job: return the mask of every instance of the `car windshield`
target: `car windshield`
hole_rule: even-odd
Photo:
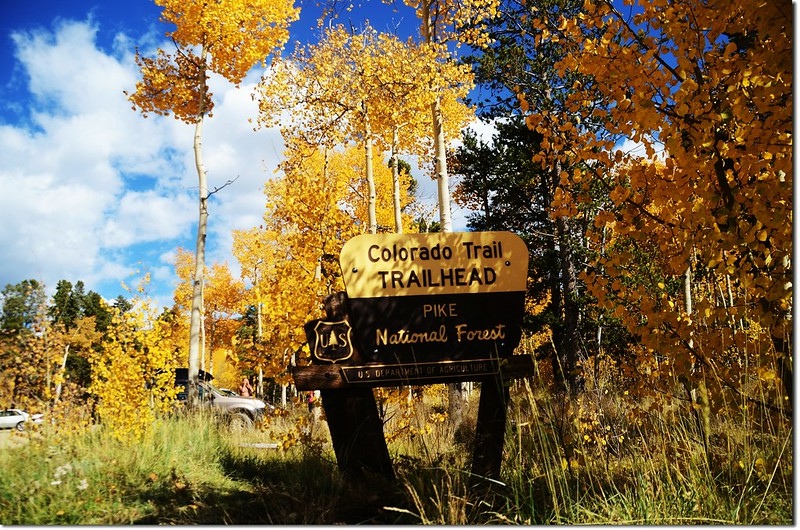
[[[227,395],[225,391],[218,388],[208,382],[204,382],[205,386],[211,391],[218,394]]]

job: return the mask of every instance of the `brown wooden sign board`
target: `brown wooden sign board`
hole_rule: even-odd
[[[311,350],[312,365],[292,368],[298,390],[320,390],[340,468],[352,475],[364,469],[390,477],[394,475],[371,388],[470,381],[482,383],[472,470],[477,476],[499,477],[508,394],[505,380],[533,375],[532,358],[512,355],[520,340],[528,262],[527,246],[517,235],[507,232],[477,232],[473,233],[399,234],[360,235],[345,243],[340,258],[347,293],[337,293],[326,300],[326,318],[308,322],[304,327]]]
[[[294,367],[292,371],[296,388],[302,391],[324,389],[338,389],[350,387],[390,387],[471,381],[482,381],[489,377],[499,376],[504,381],[533,376],[534,366],[532,358],[527,355],[515,355],[505,359],[494,359],[431,363],[422,365],[372,364],[359,366],[313,365]]]
[[[489,355],[503,357],[511,355],[521,338],[521,317],[524,306],[524,292],[478,293],[466,295],[448,295],[358,299],[349,298],[351,322],[354,328],[353,339],[366,362],[389,363],[412,363],[485,358]],[[432,311],[440,311],[437,316]]]
[[[347,295],[347,306],[340,318],[311,321],[306,326],[313,364],[347,364],[359,366],[371,363],[419,366],[442,361],[463,361],[509,357],[519,343],[527,277],[528,253],[525,243],[516,235],[508,232],[477,232],[473,233],[399,234],[364,234],[351,239],[344,245],[340,258]],[[430,380],[420,373],[419,384],[425,384]]]
[[[425,363],[509,356],[520,341],[529,254],[525,244],[517,235],[507,232],[475,232],[471,233],[404,234],[366,234],[355,237],[344,245],[340,258],[349,304],[348,316],[354,330],[353,339],[364,363],[419,365]]]

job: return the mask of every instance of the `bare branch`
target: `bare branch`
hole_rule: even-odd
[[[240,176],[238,174],[235,179],[231,180],[227,180],[222,186],[218,187],[217,187],[212,191],[207,194],[209,198],[213,195],[219,191],[220,191],[226,187],[233,184],[236,180],[238,180]]]

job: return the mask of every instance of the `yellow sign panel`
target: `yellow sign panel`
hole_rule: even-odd
[[[364,234],[350,239],[343,247],[340,258],[347,293],[350,298],[375,298],[401,296],[513,292],[525,291],[528,265],[528,251],[523,239],[510,232],[460,232],[454,233],[406,234]]]

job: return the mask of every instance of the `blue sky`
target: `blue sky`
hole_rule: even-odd
[[[168,47],[164,34],[169,28],[158,20],[161,9],[150,0],[50,0],[35,2],[1,0],[0,5],[0,283],[0,288],[31,278],[44,282],[50,295],[59,280],[84,281],[86,287],[111,300],[118,295],[130,296],[120,285],[122,281],[134,287],[145,273],[152,275],[149,293],[159,305],[169,306],[176,280],[171,261],[178,246],[194,251],[197,218],[196,181],[192,156],[192,128],[172,118],[143,117],[132,109],[123,92],[133,90],[139,74],[133,59],[136,47],[149,56],[157,46]],[[230,254],[231,230],[259,226],[264,207],[263,183],[273,177],[284,146],[276,129],[254,131],[248,120],[257,113],[251,94],[263,71],[253,70],[238,90],[216,78],[211,81],[216,100],[215,112],[204,128],[204,156],[212,189],[238,176],[236,182],[213,196],[209,226],[208,262],[227,262],[236,274],[238,266]],[[399,25],[416,28],[413,13],[400,14],[389,10],[377,21],[374,9],[384,5],[377,0],[368,3],[370,23],[381,31]],[[300,20],[292,26],[293,38],[286,50],[294,49],[294,41],[312,38],[317,16],[304,2]],[[426,177],[420,178],[423,201],[435,200],[435,185]],[[453,204],[454,228],[464,227],[463,215]],[[355,12],[347,16],[357,25],[364,21]]]

